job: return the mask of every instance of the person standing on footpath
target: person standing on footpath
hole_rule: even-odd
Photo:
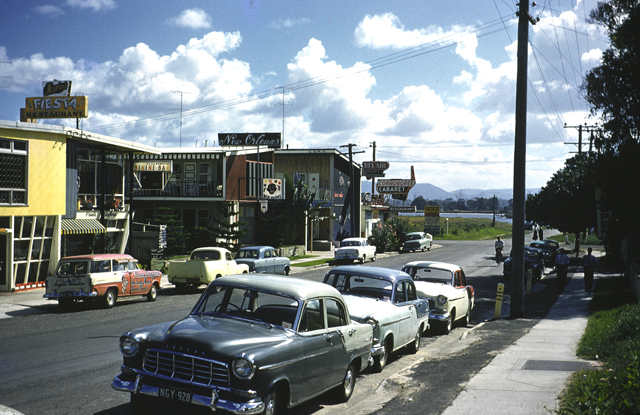
[[[592,248],[589,246],[587,255],[583,255],[582,261],[584,273],[584,277],[585,291],[590,292],[593,285],[594,279],[594,271],[595,265],[599,263],[596,257],[592,255]]]
[[[543,236],[543,229],[541,226],[539,229],[539,239],[542,241],[544,239]]]
[[[569,257],[565,253],[565,251],[562,247],[559,254],[557,255],[555,260],[557,276],[557,280],[556,284],[557,288],[557,293],[560,294],[563,292],[566,284],[567,274],[569,263]]]

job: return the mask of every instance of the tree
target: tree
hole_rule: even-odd
[[[427,202],[422,195],[417,197],[411,202],[411,206],[415,206],[418,211],[423,211],[425,206],[427,206]]]
[[[215,226],[213,226],[209,229],[213,236],[212,246],[220,246],[235,252],[241,247],[240,240],[249,234],[248,230],[243,228],[246,222],[232,219],[237,217],[239,213],[235,208],[236,204],[233,202],[223,202],[218,204],[219,212],[225,219],[221,220],[214,218]]]
[[[591,106],[591,115],[601,118],[603,130],[595,138],[594,144],[599,153],[597,168],[601,209],[610,211],[611,215],[605,241],[608,253],[627,251],[625,266],[640,261],[640,221],[637,214],[637,207],[640,200],[640,170],[637,165],[640,154],[640,4],[637,0],[610,0],[599,4],[590,14],[592,22],[599,23],[607,30],[610,41],[610,48],[603,53],[600,66],[594,68],[588,72],[582,85],[586,99]]]
[[[639,136],[640,118],[640,4],[637,0],[612,0],[600,3],[590,14],[592,21],[602,24],[608,31],[611,47],[604,52],[601,61],[601,65],[590,70],[585,77],[582,87],[586,94],[585,98],[591,106],[591,114],[601,118],[605,133],[596,137],[595,144],[598,149],[615,151],[621,145],[628,142],[638,142]]]
[[[181,224],[177,214],[168,207],[158,207],[155,219],[155,223],[159,225],[167,225],[166,231],[167,233],[167,247],[164,251],[164,256],[171,256],[183,254],[187,252],[186,242],[190,235]]]
[[[597,222],[595,193],[596,187],[596,177],[595,170],[596,158],[585,154],[579,154],[572,158],[566,160],[564,168],[555,173],[538,194],[528,195],[525,205],[526,219],[553,227],[561,231],[578,234],[588,228],[595,227]],[[575,237],[578,245],[579,238]]]

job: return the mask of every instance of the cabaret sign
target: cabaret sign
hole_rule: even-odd
[[[71,97],[67,96],[65,97],[27,97],[25,103],[25,117],[29,119],[48,119],[71,118],[88,118],[88,97],[84,96],[75,96]]]
[[[400,179],[380,179],[376,184],[377,191],[381,194],[403,194],[409,189],[416,185],[416,180]]]
[[[218,136],[219,146],[227,146],[254,147],[263,146],[271,148],[281,148],[281,133],[235,133],[229,134],[219,133]]]

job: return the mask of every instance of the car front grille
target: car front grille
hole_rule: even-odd
[[[177,381],[205,386],[217,385],[220,386],[228,385],[229,381],[229,371],[227,365],[213,360],[195,357],[179,353],[156,349],[148,349],[145,355],[144,369],[158,376]]]
[[[429,309],[431,310],[435,310],[435,300],[432,298],[427,298],[429,305]]]

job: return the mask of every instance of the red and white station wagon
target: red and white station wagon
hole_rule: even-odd
[[[105,307],[110,308],[114,306],[118,296],[145,296],[148,301],[155,301],[161,282],[162,273],[158,271],[148,271],[140,268],[136,259],[127,254],[92,254],[66,257],[60,260],[55,273],[47,279],[45,298],[58,301],[61,306],[69,305],[78,300],[102,300]]]

